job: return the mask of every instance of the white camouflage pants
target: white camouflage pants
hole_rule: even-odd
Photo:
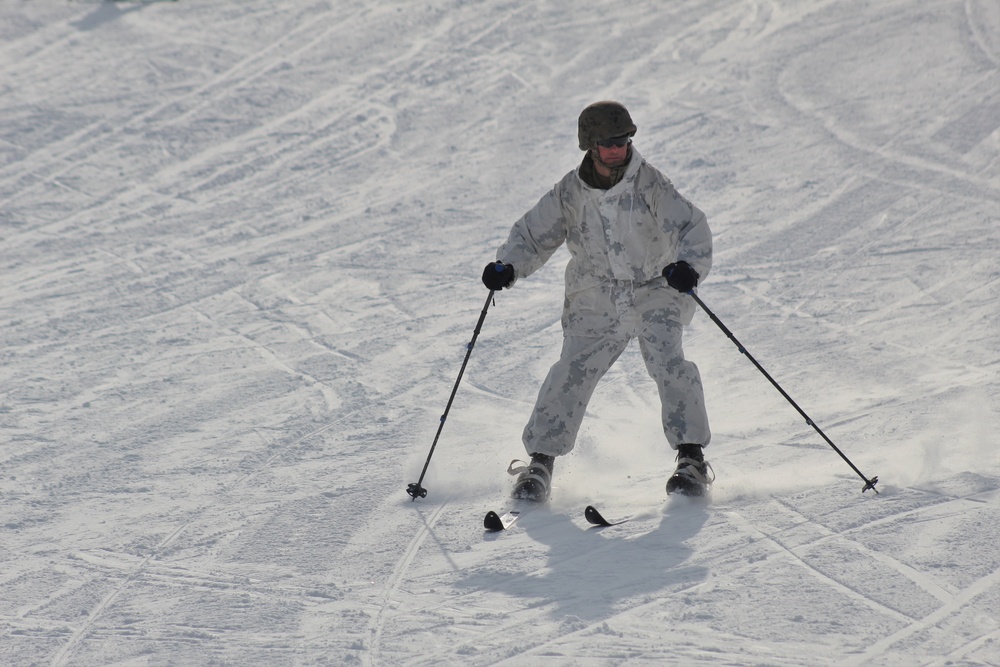
[[[573,449],[586,409],[599,381],[620,356],[633,338],[637,338],[647,370],[657,385],[662,407],[661,416],[664,433],[670,446],[675,449],[682,443],[708,444],[711,437],[700,374],[696,365],[684,359],[682,347],[683,325],[676,318],[675,308],[666,307],[662,296],[676,302],[674,295],[662,292],[667,287],[639,288],[618,282],[589,291],[574,304],[575,296],[568,298],[563,320],[564,338],[560,358],[551,368],[540,390],[534,409],[523,433],[523,442],[528,454],[539,453],[557,456],[566,454]]]

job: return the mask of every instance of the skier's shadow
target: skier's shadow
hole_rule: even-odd
[[[709,516],[703,502],[682,499],[670,504],[658,524],[646,533],[626,539],[628,527],[614,528],[582,528],[562,514],[536,513],[525,517],[519,524],[532,538],[549,547],[548,564],[544,571],[511,582],[503,589],[509,594],[534,599],[536,604],[554,604],[557,609],[552,613],[562,621],[571,625],[577,620],[589,623],[612,616],[619,611],[615,606],[623,600],[634,599],[637,606],[705,581],[709,570],[702,566],[685,565],[693,551],[685,543],[700,531]]]
[[[105,0],[95,10],[80,20],[71,23],[72,26],[82,31],[90,31],[115,20],[127,13],[140,10],[144,7],[146,3],[137,3],[122,9],[117,2]]]

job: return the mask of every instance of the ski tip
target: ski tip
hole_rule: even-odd
[[[585,509],[585,517],[588,522],[594,525],[603,526],[609,526],[611,525],[600,513],[596,508],[589,504]]]
[[[504,529],[503,523],[500,517],[496,512],[491,510],[492,511],[488,511],[484,519],[484,527],[487,531],[496,532]]]

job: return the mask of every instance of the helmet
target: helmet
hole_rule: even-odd
[[[612,101],[600,101],[590,105],[581,112],[578,123],[578,136],[580,150],[588,151],[596,142],[613,137],[625,135],[634,136],[637,130],[627,110],[622,104]]]

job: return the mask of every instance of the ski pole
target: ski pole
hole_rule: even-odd
[[[419,497],[426,497],[427,491],[421,485],[436,447],[462,378],[473,349],[479,335],[489,307],[493,300],[494,290],[490,290],[486,302],[477,322],[472,339],[468,344],[465,357],[444,412],[440,418],[440,422],[429,452],[418,481],[408,485],[407,492],[414,501]]]
[[[865,484],[862,493],[870,489],[878,494],[876,487],[878,477],[867,478],[815,423],[808,415],[783,389],[762,366],[737,339],[734,335],[693,291],[687,292],[712,320],[727,336],[736,346],[741,353],[745,355],[778,391],[799,413],[805,420],[807,424],[813,427],[816,431],[837,454],[864,480]]]

